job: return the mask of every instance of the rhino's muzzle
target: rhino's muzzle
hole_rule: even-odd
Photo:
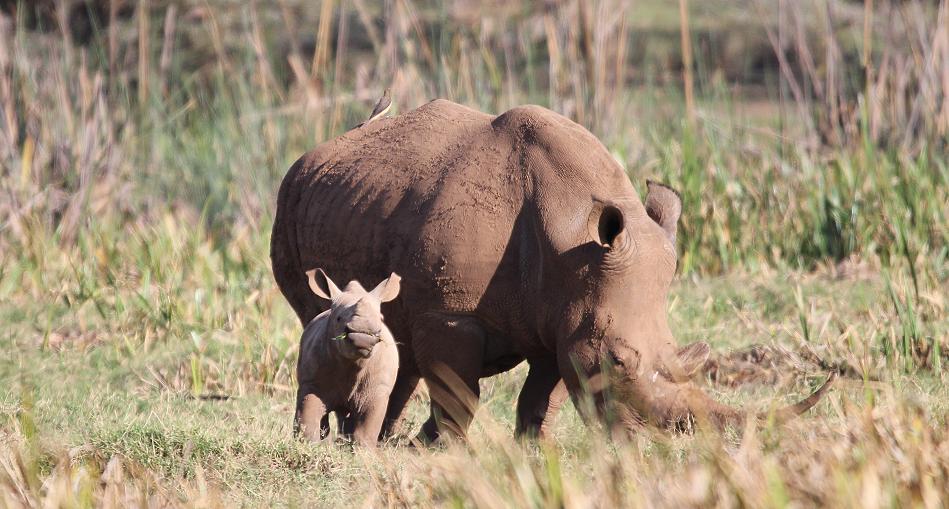
[[[370,356],[374,346],[380,342],[380,337],[376,335],[356,332],[348,333],[347,337],[361,357],[366,358]]]

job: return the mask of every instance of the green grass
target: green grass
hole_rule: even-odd
[[[174,47],[164,44],[164,5],[120,19],[113,63],[104,27],[83,44],[52,31],[0,31],[0,196],[0,505],[281,505],[564,506],[802,505],[939,507],[949,489],[949,312],[949,156],[937,113],[945,105],[935,21],[917,2],[877,13],[874,34],[906,72],[881,71],[884,87],[867,103],[857,57],[829,63],[822,45],[833,39],[844,56],[860,55],[862,9],[836,1],[834,34],[824,34],[819,15],[802,26],[816,65],[813,75],[797,70],[801,84],[840,78],[840,113],[829,125],[830,99],[816,97],[799,104],[782,92],[773,68],[732,84],[756,64],[740,59],[770,53],[766,33],[776,20],[730,2],[692,6],[696,59],[698,125],[686,124],[679,80],[678,15],[664,4],[644,0],[626,11],[609,5],[588,12],[598,52],[585,55],[577,13],[568,6],[547,12],[516,3],[495,13],[496,23],[472,24],[461,10],[397,2],[389,23],[374,24],[382,12],[335,8],[328,37],[318,36],[320,11],[288,0],[293,27],[277,10],[246,4],[187,2],[178,10]],[[526,102],[544,104],[588,126],[626,167],[638,190],[652,177],[682,190],[684,209],[679,232],[680,270],[669,301],[670,324],[680,344],[707,340],[714,352],[701,381],[722,402],[761,409],[799,399],[835,369],[843,376],[824,403],[787,427],[732,430],[724,436],[647,430],[630,441],[610,439],[597,425],[585,426],[570,403],[559,417],[551,442],[517,444],[512,437],[516,398],[526,367],[486,380],[470,443],[418,450],[402,446],[427,416],[425,392],[414,398],[396,442],[373,452],[333,443],[305,445],[290,436],[299,324],[272,281],[268,255],[275,191],[285,170],[302,152],[362,120],[384,86],[392,86],[396,110],[405,111],[440,96],[493,112]],[[287,48],[313,34],[319,58]],[[340,16],[348,16],[349,38],[333,45]],[[901,22],[927,36],[906,41]],[[921,55],[933,62],[932,72],[911,64]],[[910,120],[914,103],[930,114]],[[622,13],[630,31],[610,19]]]

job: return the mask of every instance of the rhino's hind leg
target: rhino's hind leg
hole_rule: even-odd
[[[443,432],[459,437],[464,436],[477,408],[486,334],[484,329],[474,317],[433,313],[429,313],[417,320],[413,327],[412,339],[416,362],[428,387],[432,406],[432,418],[423,427],[419,440],[426,443],[434,442]]]
[[[528,359],[529,371],[527,378],[518,398],[516,432],[518,436],[534,437],[539,436],[543,437],[549,434],[552,422],[568,395],[565,385],[561,377],[556,359],[552,357]]]

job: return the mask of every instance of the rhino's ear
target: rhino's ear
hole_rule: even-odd
[[[329,300],[335,299],[341,292],[337,286],[326,274],[321,268],[307,271],[309,287],[313,293],[322,298]]]
[[[677,191],[670,187],[650,180],[647,183],[647,194],[645,206],[648,216],[660,226],[664,229],[670,241],[675,245],[677,229],[677,223],[682,211],[681,197]]]
[[[608,248],[615,246],[625,227],[625,221],[623,213],[620,209],[611,204],[599,203],[595,203],[588,219],[588,229],[591,239],[603,247]]]
[[[382,302],[388,302],[396,298],[399,293],[401,277],[395,273],[392,273],[388,278],[377,285],[370,293]]]

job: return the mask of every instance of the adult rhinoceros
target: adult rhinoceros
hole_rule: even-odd
[[[591,133],[564,117],[537,106],[517,107],[495,117],[440,99],[402,115],[372,122],[317,147],[293,164],[280,186],[271,247],[273,273],[280,288],[304,325],[328,306],[309,291],[306,270],[320,268],[342,280],[376,281],[396,272],[403,277],[401,297],[383,307],[387,322],[401,346],[399,374],[389,402],[384,433],[396,422],[421,377],[426,380],[432,399],[432,418],[423,427],[423,437],[432,440],[445,429],[463,433],[473,414],[459,385],[478,396],[479,379],[505,371],[526,360],[530,368],[517,405],[517,433],[543,433],[568,394],[576,399],[606,377],[597,375],[609,364],[611,398],[594,397],[601,415],[608,413],[630,428],[646,422],[672,427],[701,414],[718,426],[741,421],[746,414],[713,401],[688,379],[709,354],[704,342],[678,349],[667,323],[666,299],[676,268],[676,226],[682,206],[676,191],[650,182],[644,206],[621,166]],[[809,398],[778,413],[782,416],[802,413],[818,401],[827,383]]]

